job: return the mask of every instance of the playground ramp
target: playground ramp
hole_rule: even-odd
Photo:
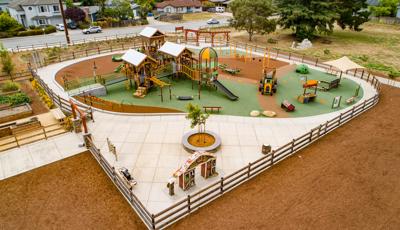
[[[230,100],[234,100],[233,101],[238,99],[239,97],[235,95],[220,82],[217,80],[213,80],[214,85],[216,85],[218,89],[222,91]]]

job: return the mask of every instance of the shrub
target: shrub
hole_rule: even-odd
[[[324,49],[324,51],[323,51],[325,55],[330,55],[331,53],[332,52],[328,49]]]
[[[4,92],[9,92],[16,91],[20,89],[20,85],[18,83],[10,81],[5,82],[1,87],[1,90]]]
[[[49,25],[45,27],[45,33],[48,34],[56,32],[56,27],[51,25]]]
[[[37,28],[36,27],[35,25],[31,25],[30,24],[29,29],[33,30]]]
[[[5,96],[0,96],[0,104],[9,104],[13,106],[22,104],[26,103],[30,103],[31,99],[30,101],[29,95],[28,97],[25,93],[18,93],[14,94]]]
[[[392,70],[391,70],[388,75],[389,78],[394,79],[400,77],[400,71]]]
[[[140,25],[148,25],[149,23],[147,19],[143,19],[140,21]]]
[[[44,90],[36,79],[33,79],[31,83],[33,88],[37,91],[42,100],[47,106],[50,109],[54,107],[54,104],[50,97],[47,94],[45,90]]]
[[[269,38],[267,40],[268,43],[273,44],[277,44],[278,43],[277,39]]]

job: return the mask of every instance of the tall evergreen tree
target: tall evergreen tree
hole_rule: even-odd
[[[327,34],[332,33],[335,21],[339,18],[339,14],[337,11],[337,2],[330,0],[277,0],[277,4],[279,8],[281,18],[280,19],[279,24],[285,28],[292,28],[297,39],[301,40],[305,38],[312,38],[316,33]]]
[[[368,6],[367,2],[364,0],[354,0],[350,1],[346,0],[338,0],[338,6],[337,4],[339,14],[340,16],[338,20],[337,21],[338,25],[343,29],[346,29],[347,27],[356,31],[361,31],[360,25],[368,21],[370,15],[370,11],[367,10]]]

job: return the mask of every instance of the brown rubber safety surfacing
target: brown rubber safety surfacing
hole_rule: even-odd
[[[298,153],[294,156],[282,162],[207,205],[168,229],[185,229],[189,226],[194,226],[199,229],[230,229],[400,229],[400,201],[399,197],[400,185],[400,150],[399,146],[400,124],[398,114],[400,114],[400,89],[389,88],[384,86],[380,101],[375,107],[339,128]]]
[[[90,153],[84,153],[44,166],[22,174],[0,181],[0,229],[146,229],[142,222]]]
[[[98,75],[103,75],[113,73],[114,71],[122,62],[112,62],[112,55],[105,55],[107,56],[98,57],[87,60],[81,61],[67,66],[58,71],[55,78],[58,83],[63,86],[64,85],[63,78],[64,76],[69,81],[82,79],[83,77],[88,78],[93,78],[93,70],[94,62],[97,68],[95,73]]]
[[[214,136],[206,133],[198,133],[191,135],[188,139],[188,143],[196,147],[207,147],[212,145],[215,143],[215,139]]]

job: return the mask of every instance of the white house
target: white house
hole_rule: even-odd
[[[32,25],[36,26],[54,25],[62,23],[62,18],[59,4],[59,0],[14,0],[9,3],[8,8],[10,15],[27,28]],[[66,8],[65,4],[63,7]]]
[[[157,11],[161,13],[190,13],[201,12],[202,10],[202,6],[200,1],[196,0],[169,0],[156,4]]]

